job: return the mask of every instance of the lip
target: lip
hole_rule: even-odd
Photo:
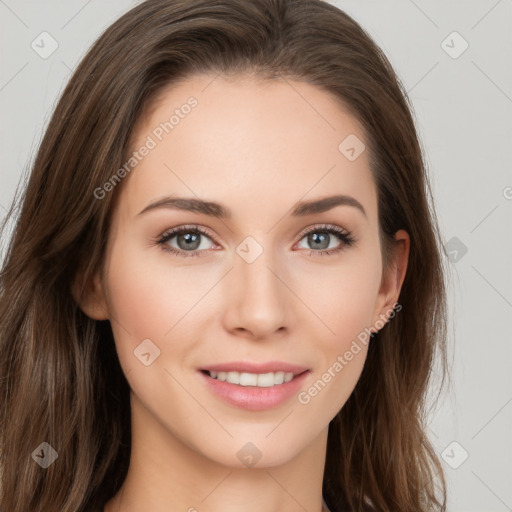
[[[298,393],[305,380],[311,372],[307,368],[283,363],[268,363],[261,365],[256,365],[252,363],[228,363],[201,369],[198,373],[210,391],[224,401],[238,408],[254,411],[259,411],[277,408]],[[278,371],[282,371],[294,373],[294,378],[288,382],[270,387],[242,386],[224,381],[220,381],[209,376],[204,370],[215,371],[234,371],[252,373],[266,373]]]
[[[272,361],[264,363],[258,363],[239,361],[224,363],[202,367],[200,370],[204,370],[218,372],[227,372],[232,371],[259,374],[282,371],[286,373],[293,373],[294,375],[298,375],[308,370],[308,368],[303,366],[277,361]]]

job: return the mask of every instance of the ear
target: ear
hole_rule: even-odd
[[[410,238],[408,234],[405,230],[400,230],[395,233],[395,242],[392,248],[392,255],[390,264],[388,270],[384,269],[381,281],[381,284],[376,302],[372,326],[379,325],[387,322],[397,302],[406,273],[408,262],[410,246]],[[372,328],[373,333],[381,329]]]
[[[107,303],[103,285],[100,273],[98,272],[91,276],[87,282],[84,281],[83,274],[79,273],[72,285],[72,295],[82,311],[90,318],[96,320],[109,320]]]

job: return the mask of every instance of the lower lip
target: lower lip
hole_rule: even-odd
[[[242,386],[224,381],[217,380],[200,371],[200,374],[209,388],[212,392],[232,405],[241,408],[254,411],[275,408],[282,404],[292,396],[297,393],[310,371],[306,371],[295,377],[289,382],[270,387]]]

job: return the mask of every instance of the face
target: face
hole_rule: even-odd
[[[240,467],[259,456],[258,466],[276,466],[292,459],[326,435],[328,424],[343,406],[359,379],[367,353],[368,331],[381,328],[398,296],[396,285],[386,285],[381,262],[376,190],[363,146],[365,136],[356,121],[328,93],[310,85],[293,81],[260,81],[247,77],[229,79],[201,74],[168,88],[136,127],[132,141],[138,164],[124,178],[113,216],[105,267],[95,282],[96,306],[88,311],[93,318],[110,318],[120,362],[130,385],[133,421],[160,439],[211,462]],[[329,202],[315,203],[331,196],[345,196]]]

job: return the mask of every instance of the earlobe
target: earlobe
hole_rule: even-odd
[[[380,325],[382,320],[387,321],[397,303],[405,277],[408,264],[410,245],[410,238],[408,234],[405,230],[400,230],[395,233],[395,243],[393,249],[392,260],[386,274],[382,276],[381,285],[376,306],[373,325]],[[376,332],[381,329],[372,329]]]
[[[83,312],[92,319],[97,320],[105,320],[109,319],[108,310],[103,287],[99,273],[96,273],[89,278],[87,282],[84,282],[83,276],[79,275],[72,284],[72,296]]]

